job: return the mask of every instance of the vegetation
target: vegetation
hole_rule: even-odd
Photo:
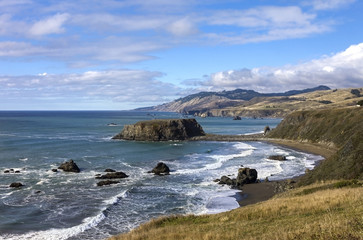
[[[219,214],[196,216],[192,215],[186,216],[172,216],[159,218],[143,225],[129,233],[110,238],[111,240],[162,239],[231,239],[277,239],[281,240],[294,239],[319,239],[354,240],[362,239],[363,227],[362,217],[363,213],[363,191],[362,182],[354,181],[332,181],[302,187],[276,196],[270,200]]]
[[[323,161],[312,171],[310,171],[301,178],[300,184],[309,184],[317,181],[329,179],[344,179],[363,178],[363,127],[362,123],[363,113],[363,108],[354,107],[350,108],[324,110],[306,111],[295,112],[286,117],[277,128],[271,131],[267,137],[274,138],[289,139],[302,142],[309,142],[322,145],[326,147],[335,148],[337,151],[333,156]]]

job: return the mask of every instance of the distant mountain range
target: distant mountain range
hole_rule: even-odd
[[[326,86],[320,86],[301,90],[293,90],[281,93],[260,93],[252,90],[238,89],[230,91],[210,92],[201,92],[177,99],[171,102],[151,107],[136,109],[139,111],[154,111],[177,112],[184,114],[199,116],[203,117],[210,116],[229,116],[266,117],[282,117],[294,110],[314,108],[324,108],[341,105],[347,106],[356,104],[357,92],[362,93],[362,89],[339,89],[332,90]]]

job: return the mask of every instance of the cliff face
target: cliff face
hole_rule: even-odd
[[[160,120],[140,121],[133,125],[125,125],[123,131],[117,135],[112,138],[115,139],[134,140],[139,141],[158,141],[181,140],[186,140],[192,137],[205,135],[203,129],[195,119],[158,119]]]
[[[304,111],[295,112],[287,116],[277,127],[268,134],[268,138],[278,138],[295,140],[303,142],[310,142],[325,145],[328,147],[337,149],[337,152],[331,157],[323,161],[312,171],[302,177],[302,183],[311,183],[319,180],[334,179],[340,179],[363,178],[363,127],[362,123],[363,115],[363,107],[350,107],[352,108]]]

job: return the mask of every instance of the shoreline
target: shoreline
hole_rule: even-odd
[[[237,193],[235,197],[240,206],[240,208],[251,204],[255,204],[270,199],[277,194],[286,190],[290,188],[294,188],[294,185],[299,177],[293,177],[295,178],[286,179],[277,181],[261,182],[251,184],[247,184],[243,185],[241,192]],[[300,142],[291,140],[279,139],[264,139],[262,138],[258,140],[265,142],[286,147],[294,150],[301,151],[306,153],[318,155],[324,157],[321,161],[333,155],[337,150],[328,147],[323,145],[304,142]]]

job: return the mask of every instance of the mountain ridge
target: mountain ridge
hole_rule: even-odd
[[[192,94],[182,98],[179,98],[173,101],[152,107],[135,109],[139,111],[153,111],[176,112],[184,114],[198,116],[202,117],[213,116],[232,117],[236,116],[249,117],[283,117],[296,110],[321,109],[336,107],[343,107],[356,105],[357,101],[363,98],[363,88],[353,89],[331,89],[326,86],[321,85],[314,88],[309,88],[301,90],[292,90],[281,93],[260,93],[253,90],[237,89],[231,91],[209,92],[203,92]]]

